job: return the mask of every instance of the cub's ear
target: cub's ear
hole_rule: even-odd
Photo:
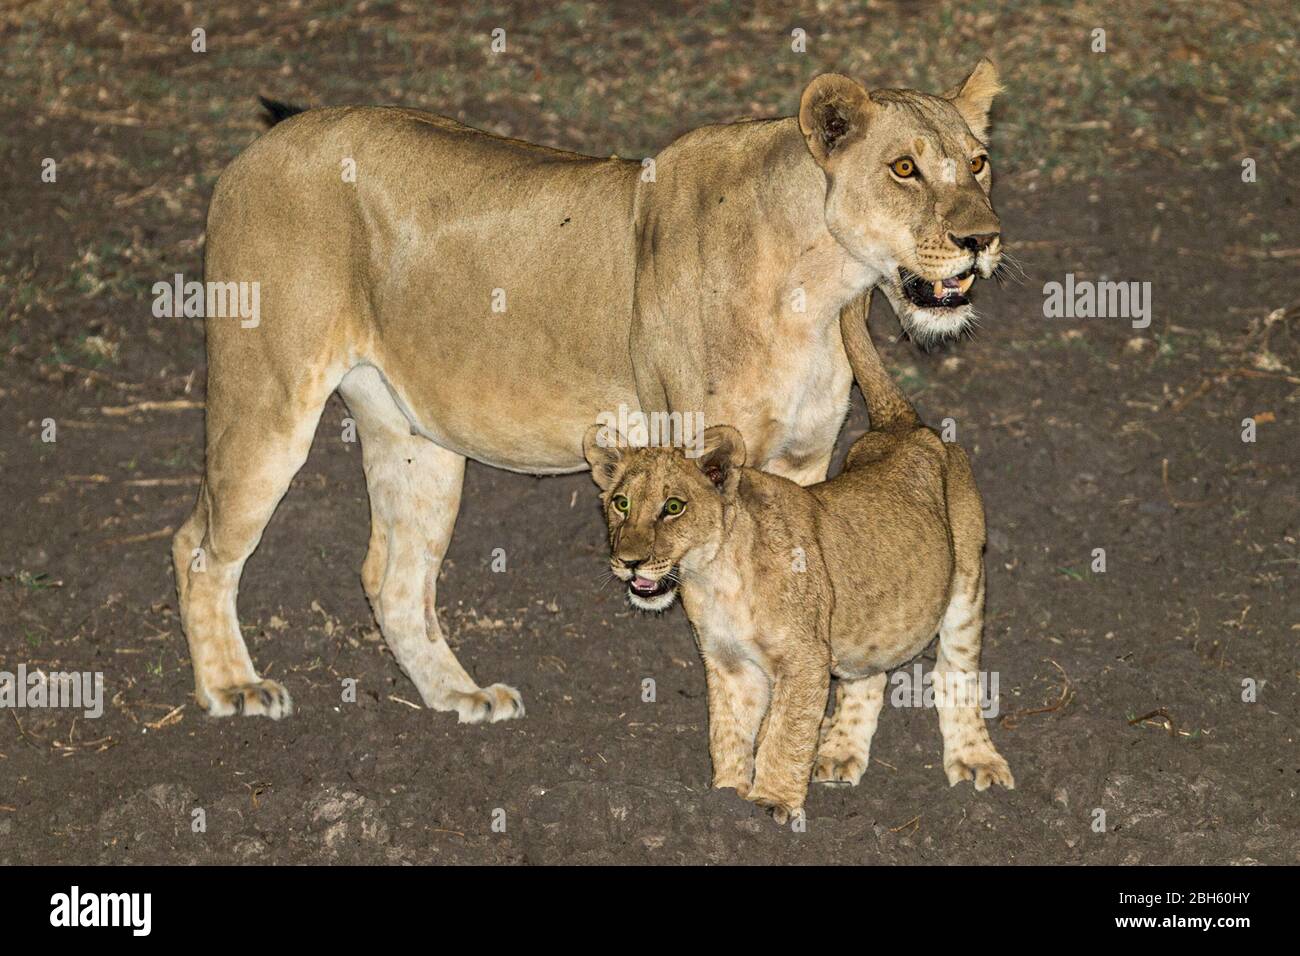
[[[623,452],[628,446],[622,435],[613,426],[602,424],[594,424],[587,429],[583,441],[583,453],[592,470],[592,478],[602,491],[607,490],[611,483],[617,466],[622,458]]]
[[[1000,84],[997,68],[988,58],[982,58],[964,81],[945,95],[957,110],[973,134],[982,141],[986,140],[989,114],[993,98],[1004,89]]]
[[[744,465],[746,457],[745,442],[740,432],[732,426],[720,425],[707,428],[703,434],[703,450],[696,460],[696,464],[715,486],[725,491],[733,490],[737,479],[736,470]]]
[[[812,80],[802,94],[798,118],[801,131],[815,160],[824,168],[828,168],[841,153],[844,147],[861,136],[873,107],[863,86],[849,77],[838,74],[823,74]]]

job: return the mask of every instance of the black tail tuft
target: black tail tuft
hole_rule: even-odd
[[[263,121],[269,128],[290,117],[306,111],[305,107],[296,106],[264,97],[259,95],[258,98],[265,112],[262,117]]]

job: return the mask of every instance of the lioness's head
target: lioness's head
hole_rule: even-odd
[[[989,108],[1000,87],[995,66],[984,58],[958,87],[941,97],[908,90],[881,89],[869,91],[849,77],[830,73],[813,79],[802,95],[798,122],[812,154],[827,176],[826,220],[830,233],[859,260],[886,267],[881,282],[905,329],[926,340],[959,334],[973,318],[969,297],[977,276],[990,277],[1001,256],[1000,222],[990,203],[991,167],[986,144]]]
[[[724,496],[733,491],[745,458],[745,446],[740,433],[730,426],[715,426],[704,430],[702,454],[690,459],[680,447],[631,448],[609,425],[592,425],[584,437],[584,453],[600,490],[609,533],[612,573],[626,585],[630,604],[644,610],[660,612],[672,605],[683,566],[688,571],[693,561],[707,560],[722,533]]]

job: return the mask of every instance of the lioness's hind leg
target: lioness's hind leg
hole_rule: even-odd
[[[400,666],[412,680],[427,707],[441,711],[455,711],[461,723],[495,722],[525,715],[519,692],[503,683],[480,688],[458,662],[441,631],[436,612],[437,579],[458,513],[466,459],[414,434],[376,368],[364,365],[352,371],[339,388],[357,422],[371,507],[372,528],[369,548],[362,570],[362,581],[383,634]]]
[[[886,675],[882,673],[866,678],[839,681],[836,686],[834,712],[823,720],[817,755],[813,765],[812,781],[857,786],[869,764],[871,744],[883,705]]]
[[[269,404],[250,392],[245,405],[235,390],[210,389],[208,408],[208,440],[206,470],[194,511],[173,539],[173,555],[182,622],[194,668],[196,701],[212,716],[262,715],[277,719],[292,713],[292,701],[286,689],[276,681],[262,679],[254,669],[237,618],[237,592],[244,565],[260,541],[265,526],[307,456],[320,415],[333,383],[323,379],[293,399]]]

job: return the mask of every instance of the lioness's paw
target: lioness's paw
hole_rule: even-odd
[[[819,754],[815,760],[811,777],[812,781],[826,784],[856,786],[860,781],[868,765],[866,760],[853,756],[844,757]]]
[[[1015,788],[1015,783],[1007,762],[994,750],[990,749],[967,754],[962,757],[945,760],[945,771],[951,787],[964,780],[973,780],[975,790],[982,791],[987,789],[995,782],[1009,790]]]
[[[275,719],[290,716],[293,710],[291,698],[284,686],[270,679],[207,692],[208,701],[207,712],[210,716],[223,717],[235,715],[254,716],[265,716]]]
[[[499,683],[468,693],[457,693],[452,695],[451,708],[457,712],[459,723],[473,723],[496,722],[525,716],[525,709],[519,692],[508,685]]]

